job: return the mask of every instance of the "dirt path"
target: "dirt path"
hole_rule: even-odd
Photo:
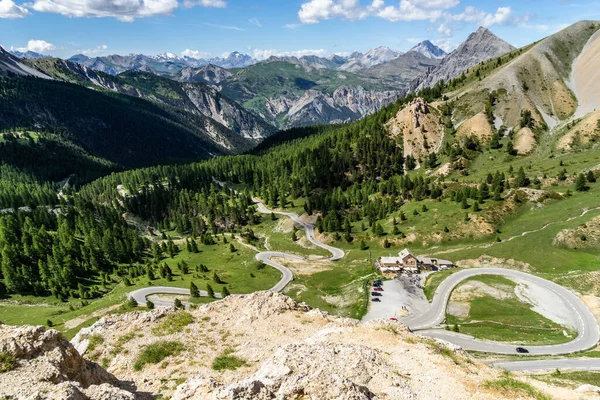
[[[69,320],[64,323],[64,327],[67,329],[71,329],[76,327],[82,324],[86,321],[92,318],[99,317],[114,310],[120,306],[120,303],[112,306],[95,311],[91,314],[82,316]]]
[[[465,246],[461,246],[456,248],[434,252],[431,254],[444,254],[453,253],[458,251],[474,249],[486,249],[498,244],[508,242],[513,240],[519,238],[526,236],[530,234],[539,232],[553,225],[569,222],[582,217],[588,213],[592,211],[600,210],[600,206],[594,208],[588,209],[584,209],[581,214],[567,219],[562,221],[555,221],[544,224],[543,226],[537,229],[529,231],[522,232],[521,234],[509,237],[505,239],[501,242],[492,242],[480,245]]]

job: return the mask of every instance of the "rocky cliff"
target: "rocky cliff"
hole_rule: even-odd
[[[98,400],[112,399],[119,400],[132,400],[136,397],[129,391],[122,388],[127,386],[96,364],[84,359],[62,334],[54,330],[47,330],[43,327],[11,327],[0,324],[0,399],[65,399]]]
[[[468,69],[478,64],[491,58],[497,57],[516,49],[511,45],[499,38],[486,28],[480,27],[477,31],[473,33],[455,50],[443,59],[439,66],[436,67],[414,80],[409,87],[411,91],[416,92],[424,88],[431,87],[441,80],[447,81],[456,77]]]
[[[391,136],[396,138],[398,142],[403,143],[404,156],[412,155],[417,160],[421,159],[432,152],[436,152],[440,149],[444,136],[444,127],[440,122],[441,118],[441,114],[437,108],[429,104],[421,98],[417,98],[412,101],[406,106],[398,112],[394,118],[388,122],[387,126]]]
[[[283,119],[285,127],[296,127],[317,124],[336,123],[352,121],[372,113],[397,100],[404,93],[400,91],[369,91],[360,86],[341,86],[331,94],[309,89],[301,97],[289,96],[281,96],[277,98],[269,98],[265,100],[265,108],[268,114],[262,115],[265,120]]]
[[[232,296],[189,312],[160,309],[104,317],[92,326],[81,331],[73,340],[73,346],[58,332],[40,327],[0,327],[0,365],[4,366],[8,358],[16,359],[7,372],[0,372],[0,395],[20,399],[143,399],[151,396],[181,400],[239,399],[244,400],[269,399],[494,399],[512,397],[529,398],[526,392],[508,393],[492,383],[501,378],[502,372],[488,367],[441,343],[409,333],[399,322],[378,320],[366,323],[332,316],[298,303],[286,296],[271,292],[258,292],[250,295]],[[532,380],[529,384],[564,398],[570,393]],[[101,360],[109,373],[92,363],[90,359]]]

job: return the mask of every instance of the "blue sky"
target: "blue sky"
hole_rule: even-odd
[[[65,58],[81,51],[91,56],[96,55],[139,53],[152,54],[171,52],[179,55],[218,56],[235,50],[262,58],[275,54],[297,54],[312,53],[320,55],[361,51],[382,45],[405,51],[421,40],[428,39],[448,50],[456,46],[480,25],[486,26],[499,36],[516,46],[526,45],[581,19],[600,19],[600,0],[494,0],[484,1],[462,0],[25,0],[0,0],[0,44],[5,48],[27,49]]]

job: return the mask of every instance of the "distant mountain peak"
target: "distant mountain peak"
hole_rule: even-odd
[[[424,40],[409,50],[410,51],[414,51],[419,53],[429,58],[436,59],[440,59],[444,58],[447,54],[444,50],[436,46],[429,40]]]
[[[444,58],[439,66],[414,80],[410,86],[410,90],[415,92],[424,88],[433,86],[438,82],[442,80],[447,81],[456,77],[468,69],[484,61],[507,53],[515,49],[513,46],[501,39],[486,28],[481,27],[475,32],[471,33],[465,41],[455,50]]]

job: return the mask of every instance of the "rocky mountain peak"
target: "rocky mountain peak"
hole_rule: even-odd
[[[413,81],[410,86],[410,90],[415,92],[427,87],[431,87],[441,80],[447,81],[456,77],[468,69],[486,60],[503,55],[515,49],[516,48],[498,37],[486,28],[481,27],[475,32],[471,33],[467,39],[455,50],[443,59],[440,65]]]
[[[438,59],[443,59],[447,54],[445,51],[438,47],[428,40],[426,40],[421,42],[409,50],[410,51],[417,52],[429,58]]]

